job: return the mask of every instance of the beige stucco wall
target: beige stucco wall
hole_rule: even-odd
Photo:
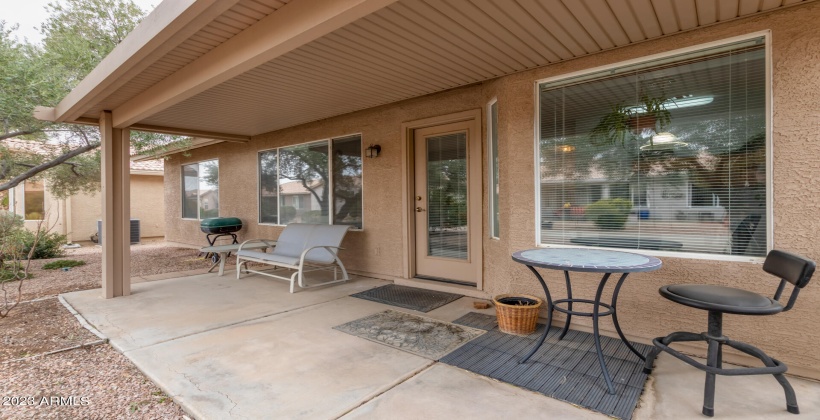
[[[164,215],[165,211],[165,204],[163,198],[164,183],[162,175],[152,175],[132,174],[130,186],[131,202],[131,219],[140,219],[140,238],[163,237],[165,233]],[[68,235],[71,241],[88,241],[93,234],[97,232],[97,221],[101,219],[101,198],[98,192],[94,194],[78,194],[69,198],[68,216],[71,220]]]
[[[820,34],[815,23],[820,17],[820,2],[714,26],[540,68],[484,83],[296,127],[255,137],[249,144],[224,143],[191,151],[191,156],[174,155],[166,164],[165,188],[167,240],[201,245],[205,242],[197,221],[180,220],[180,164],[216,158],[220,158],[220,215],[241,217],[246,225],[241,238],[276,237],[281,228],[257,225],[257,152],[264,149],[360,132],[365,145],[376,142],[382,146],[382,156],[364,161],[364,231],[349,233],[343,257],[351,270],[373,273],[386,278],[403,276],[402,166],[401,123],[472,109],[485,109],[487,101],[497,96],[499,113],[500,207],[501,239],[484,239],[484,290],[490,295],[509,292],[542,293],[531,273],[509,259],[513,251],[535,247],[535,179],[533,149],[534,80],[536,80],[763,30],[772,30],[774,238],[775,247],[790,250],[820,261],[820,249],[813,235],[820,227],[817,216],[820,205],[820,138]],[[663,257],[664,265],[658,272],[633,275],[624,286],[619,304],[619,318],[627,335],[643,342],[674,330],[704,331],[707,314],[667,302],[656,293],[660,286],[671,283],[720,283],[770,294],[777,283],[762,273],[760,264]],[[753,342],[790,365],[792,372],[820,379],[820,354],[814,350],[818,340],[815,320],[820,316],[820,285],[813,284],[803,291],[795,311],[770,317],[726,317],[725,333],[733,338]],[[598,277],[580,274],[574,276],[574,294],[592,296]],[[545,272],[556,294],[564,293],[558,273]],[[605,332],[612,333],[610,320],[604,320]],[[578,320],[580,329],[590,324],[587,319]],[[484,231],[488,232],[485,210]],[[484,185],[486,207],[487,181]]]
[[[165,228],[164,217],[165,213],[164,192],[164,182],[162,176],[150,175],[137,175],[131,174],[131,218],[140,220],[141,234],[141,238],[156,237],[163,237],[165,234]]]
[[[66,199],[59,199],[50,194],[47,182],[45,188],[44,201],[47,219],[42,226],[53,232],[66,235],[69,241],[89,241],[91,235],[97,231],[97,221],[101,219],[101,199],[99,193],[89,194],[82,193],[74,195]],[[131,174],[131,218],[141,220],[141,238],[160,237],[165,236],[165,203],[163,197],[164,183],[162,175]],[[14,187],[13,199],[14,212],[19,215],[23,215],[24,207],[24,186]],[[37,230],[38,221],[24,221],[27,229]]]

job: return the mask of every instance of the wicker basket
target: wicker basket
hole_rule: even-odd
[[[495,304],[499,328],[502,332],[517,335],[528,335],[534,332],[536,328],[539,310],[543,302],[541,298],[529,295],[517,294],[503,294],[494,297],[493,302]],[[522,298],[536,302],[536,304],[530,305],[516,305],[499,302],[507,298]]]

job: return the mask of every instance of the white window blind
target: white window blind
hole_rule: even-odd
[[[738,43],[693,52],[562,81],[540,85],[540,134],[539,138],[541,243],[548,244],[607,247],[721,255],[762,256],[767,252],[766,123],[766,63],[763,37]]]

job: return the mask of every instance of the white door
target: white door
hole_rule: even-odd
[[[480,274],[481,200],[480,148],[472,147],[471,142],[479,139],[479,134],[470,132],[472,125],[468,122],[460,122],[414,130],[415,170],[414,212],[415,216],[415,271],[416,277],[475,285]]]

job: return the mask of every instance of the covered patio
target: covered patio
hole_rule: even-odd
[[[207,274],[134,284],[131,296],[120,299],[100,301],[96,289],[62,295],[71,305],[189,413],[197,418],[387,418],[406,419],[429,418],[541,418],[604,419],[610,417],[440,362],[334,330],[334,326],[395,307],[348,296],[389,283],[381,280],[359,277],[347,283],[290,294],[286,283],[252,275],[241,279]],[[659,358],[654,378],[647,383],[633,419],[698,418],[701,399],[703,374],[665,354]],[[773,378],[769,377],[722,378],[717,394],[721,418],[764,419],[795,418],[783,409],[782,397]],[[820,415],[820,383],[793,378],[792,383],[800,398],[802,415],[808,419]],[[470,312],[493,313],[493,309],[478,311],[471,306],[475,298],[465,297],[430,312],[402,311],[450,322]]]
[[[602,334],[643,344],[674,331],[703,331],[703,314],[660,298],[658,288],[672,283],[719,284],[770,296],[777,283],[760,270],[767,252],[781,248],[818,261],[816,209],[820,207],[817,126],[820,99],[820,1],[499,0],[188,0],[164,2],[56,107],[36,109],[36,117],[53,122],[99,125],[102,141],[104,300],[91,291],[67,295],[67,299],[139,366],[196,416],[220,417],[231,411],[251,417],[336,417],[387,413],[420,417],[404,407],[412,402],[437,414],[509,417],[520,406],[522,416],[554,410],[567,416],[596,415],[424,358],[345,335],[331,328],[383,309],[381,305],[352,298],[348,295],[386,282],[455,292],[484,300],[507,292],[544,296],[532,273],[509,257],[527,249],[629,249],[663,260],[653,272],[638,272],[623,284],[617,310],[624,335],[602,322]],[[351,226],[338,255],[358,281],[289,295],[281,285],[251,276],[240,280],[209,275],[132,285],[130,280],[128,149],[131,129],[195,137],[189,149],[165,152],[166,240],[195,247],[204,245],[201,222],[215,215],[241,219],[240,239],[276,239],[290,222]],[[820,288],[811,284],[792,313],[764,318],[731,316],[725,335],[761,346],[799,378],[820,379],[815,319],[820,315]],[[703,373],[662,356],[635,417],[670,418],[699,411]],[[718,406],[732,406],[720,415],[777,416],[782,405],[780,390],[770,377],[751,377],[718,387]],[[550,280],[553,292],[593,297],[597,276],[582,271],[570,282]],[[450,323],[470,311],[466,297],[427,315]],[[794,379],[804,413],[817,413],[817,395],[811,383]],[[758,362],[746,353],[726,350],[725,362],[748,367]],[[591,318],[574,317],[573,331],[593,330]],[[680,350],[703,357],[704,347],[683,342]]]

